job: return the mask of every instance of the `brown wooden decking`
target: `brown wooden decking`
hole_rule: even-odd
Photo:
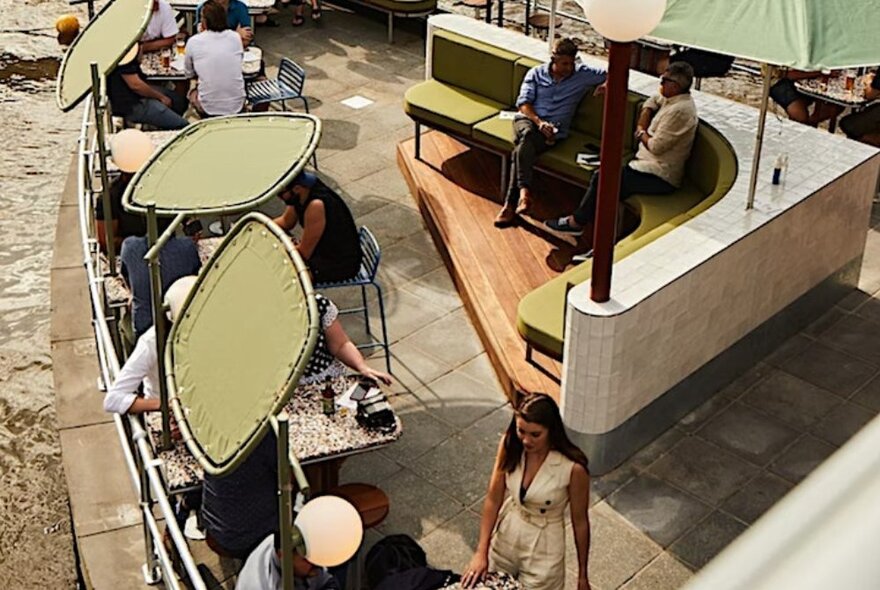
[[[398,163],[460,294],[507,394],[511,396],[516,389],[546,392],[558,397],[562,364],[536,352],[533,364],[525,360],[526,345],[516,329],[517,305],[524,295],[559,274],[559,268],[565,267],[575,250],[572,245],[553,239],[526,222],[504,230],[493,227],[493,220],[499,208],[500,159],[497,155],[467,146],[440,132],[428,131],[422,135],[421,160],[415,160],[413,138],[398,145]],[[541,219],[557,216],[572,210],[582,190],[559,181],[539,175],[533,189],[537,196],[535,217]]]

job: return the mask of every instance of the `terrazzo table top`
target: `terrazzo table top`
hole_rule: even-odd
[[[869,81],[867,75],[857,78],[851,90],[847,90],[845,86],[845,80],[843,76],[836,76],[824,81],[820,78],[799,80],[795,82],[797,89],[812,96],[844,106],[860,107],[870,102],[864,98],[864,90]]]
[[[248,12],[252,14],[257,14],[265,12],[274,6],[276,0],[242,0],[248,8]],[[198,6],[204,0],[170,0],[171,7],[177,10],[185,12],[195,12]]]
[[[487,576],[486,580],[481,584],[475,587],[478,590],[521,590],[525,588],[515,579],[507,574],[501,573],[490,572]],[[442,587],[451,590],[462,590],[461,583],[454,583],[454,584]]]
[[[147,78],[157,80],[186,80],[186,75],[184,69],[184,55],[179,55],[172,50],[170,63],[168,67],[164,67],[161,62],[161,51],[146,52],[142,55],[140,64],[142,72]],[[245,77],[255,76],[259,72],[262,55],[262,49],[252,46],[245,49],[242,64],[242,72]]]
[[[402,434],[402,426],[399,418],[395,416],[395,427],[385,430],[371,430],[361,427],[355,419],[354,413],[337,408],[337,412],[329,416],[323,414],[321,408],[321,393],[325,383],[298,386],[286,408],[290,416],[290,448],[304,466],[364,452],[389,444],[397,440]],[[156,457],[163,461],[163,471],[169,493],[175,493],[200,486],[204,472],[182,441],[175,441],[172,450],[156,452]],[[154,412],[147,415],[146,423],[155,450],[161,438],[161,413]],[[338,397],[355,381],[355,376],[337,378],[330,381]]]

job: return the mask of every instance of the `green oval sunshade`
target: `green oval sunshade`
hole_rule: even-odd
[[[319,318],[308,272],[290,239],[266,216],[252,212],[234,226],[199,277],[170,333],[165,354],[169,402],[188,448],[208,473],[221,474],[235,467],[263,436],[270,416],[277,414],[287,402],[310,358],[317,336]]]
[[[90,63],[96,61],[100,75],[107,76],[116,66],[119,61],[140,38],[147,26],[152,15],[153,0],[111,0],[88,24],[66,52],[59,70],[56,85],[56,103],[61,110],[66,112],[72,109],[88,94],[92,86]]]
[[[310,115],[284,112],[240,115],[207,119],[191,125],[152,155],[131,181],[123,197],[123,205],[130,211],[145,213],[150,202],[155,203],[158,215],[173,215],[183,212],[195,214],[226,214],[253,208],[274,195],[298,174],[317,146],[321,130],[320,119]]]

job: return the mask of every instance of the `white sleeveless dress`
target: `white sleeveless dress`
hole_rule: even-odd
[[[565,571],[565,547],[564,514],[569,502],[568,488],[574,462],[557,451],[550,451],[534,478],[521,503],[519,493],[523,477],[524,458],[522,458],[514,471],[506,475],[505,479],[508,495],[501,509],[490,547],[489,566],[490,571],[500,571],[515,577],[528,590],[560,590],[564,587]]]

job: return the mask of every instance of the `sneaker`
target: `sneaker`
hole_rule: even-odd
[[[513,208],[509,205],[505,205],[496,216],[494,222],[495,226],[500,228],[512,226],[516,218],[516,214]]]
[[[593,249],[589,249],[589,250],[583,253],[575,255],[571,258],[573,263],[582,263],[592,258],[593,256]]]
[[[557,219],[548,220],[544,222],[544,226],[551,231],[566,234],[579,235],[584,231],[582,226],[575,227],[570,221],[570,216],[565,216]]]

